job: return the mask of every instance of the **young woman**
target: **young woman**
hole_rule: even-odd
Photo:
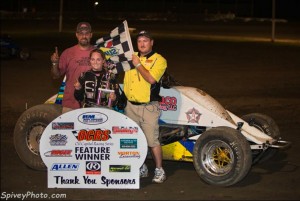
[[[118,93],[118,85],[115,84],[115,80],[112,79],[109,73],[106,69],[106,62],[105,55],[103,51],[99,49],[95,49],[90,52],[90,59],[91,69],[87,71],[82,73],[74,85],[75,89],[74,94],[76,100],[80,102],[82,107],[105,106],[112,106],[115,100]],[[110,92],[108,93],[103,90],[100,94],[100,99],[98,98],[99,92],[98,88],[114,90],[114,92]],[[109,101],[111,101],[111,105],[109,105]]]

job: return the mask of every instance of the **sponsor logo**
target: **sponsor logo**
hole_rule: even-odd
[[[58,134],[54,134],[56,135],[51,135],[49,139],[50,139],[50,145],[53,146],[62,146],[66,145],[67,141],[67,137],[66,135]]]
[[[79,114],[78,121],[84,124],[93,125],[101,124],[106,122],[108,119],[108,118],[105,114],[98,112],[86,112],[88,113],[84,113],[80,115]]]
[[[111,39],[112,40],[105,41],[104,46],[105,47],[101,48],[107,57],[110,58],[110,57],[119,55],[119,49],[117,49],[117,48],[113,46],[113,40]]]
[[[53,122],[52,125],[52,129],[55,130],[73,130],[74,128],[74,122]]]
[[[79,163],[54,163],[53,165],[52,163],[51,171],[77,171],[79,167]]]
[[[101,161],[86,161],[86,174],[91,174],[96,175],[94,174],[100,175],[101,173]]]
[[[103,48],[104,50],[105,55],[109,56],[110,57],[117,56],[119,53],[119,49],[118,49],[114,47],[110,48]]]
[[[202,115],[197,109],[193,108],[191,109],[186,112],[186,116],[188,120],[188,123],[199,123],[200,117]]]
[[[118,151],[119,158],[138,158],[139,160],[140,156],[140,152],[136,151]]]
[[[162,100],[160,103],[160,110],[167,111],[176,111],[177,109],[177,98],[175,97],[166,96],[165,98],[163,95]]]
[[[113,142],[109,142],[107,141],[103,142],[99,141],[77,141],[79,142],[75,142],[75,146],[113,146],[114,144]]]
[[[49,157],[71,157],[72,150],[52,150],[47,152],[46,153],[45,151],[44,156]]]
[[[105,141],[109,140],[111,132],[110,130],[92,129],[91,130],[83,129],[78,132],[79,131],[72,131],[72,132],[79,142],[80,141],[84,141],[82,140],[89,141]]]
[[[131,172],[131,166],[129,165],[109,165],[109,172]]]
[[[152,60],[147,59],[145,62],[146,63],[152,63],[154,61]]]
[[[120,139],[120,148],[123,149],[136,149],[137,147],[137,139]]]
[[[113,126],[112,129],[112,133],[115,134],[137,134],[138,132],[138,127],[125,127]]]

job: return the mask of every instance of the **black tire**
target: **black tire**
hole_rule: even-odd
[[[254,127],[275,139],[279,139],[280,137],[280,131],[278,126],[272,118],[266,115],[258,113],[253,113],[242,116],[241,119],[242,119],[248,123],[249,125]],[[274,148],[269,148],[263,152],[262,150],[253,150],[252,154],[253,156],[253,164],[258,163],[262,163],[268,160],[274,156],[277,153],[278,149]]]
[[[24,48],[20,50],[19,54],[19,58],[22,60],[28,60],[31,56],[31,54],[28,48]]]
[[[14,133],[14,145],[17,153],[21,160],[29,167],[36,170],[45,170],[47,169],[40,156],[39,147],[39,141],[44,130],[50,122],[56,118],[61,115],[62,109],[62,105],[52,104],[42,104],[30,108],[24,112],[19,118],[15,126]]]
[[[194,166],[197,172],[201,179],[207,183],[212,185],[223,186],[230,186],[235,184],[240,181],[246,176],[249,171],[251,167],[252,161],[250,145],[244,136],[237,130],[232,128],[226,127],[217,127],[206,131],[198,138],[195,144],[193,152],[193,160]]]

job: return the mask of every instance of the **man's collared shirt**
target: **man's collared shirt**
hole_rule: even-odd
[[[138,78],[138,72],[135,68],[125,72],[124,83],[124,91],[129,101],[144,103],[146,103],[150,102],[151,86],[151,84],[146,81],[140,74]],[[148,70],[153,78],[158,82],[164,73],[167,67],[167,63],[166,59],[159,54],[152,51],[148,55],[141,57],[139,57],[140,59],[141,64]],[[138,55],[138,52],[134,54]]]

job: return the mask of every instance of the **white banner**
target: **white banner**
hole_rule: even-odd
[[[81,108],[61,115],[50,123],[43,132],[40,142],[40,153],[43,161],[46,165],[48,169],[48,188],[97,188],[120,189],[136,189],[140,188],[139,169],[144,162],[147,154],[147,143],[143,132],[137,124],[126,116],[113,110],[106,108]]]

